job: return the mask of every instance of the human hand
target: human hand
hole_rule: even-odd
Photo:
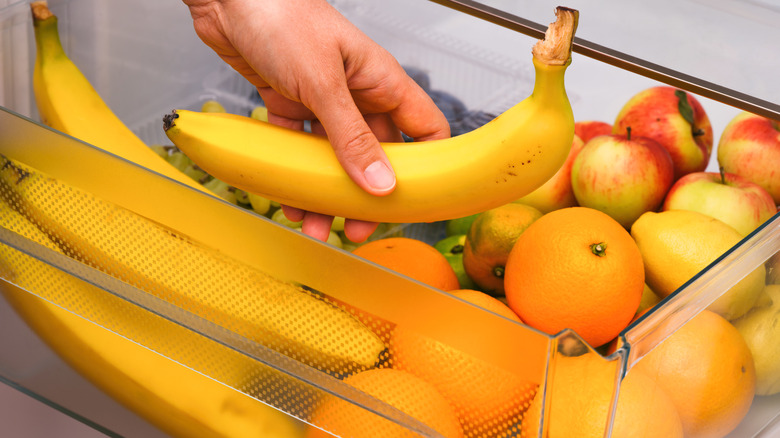
[[[401,132],[419,141],[447,138],[450,134],[447,120],[430,98],[406,73],[392,55],[375,43],[324,0],[184,0],[192,15],[195,30],[201,40],[257,88],[268,110],[268,122],[300,130],[305,120],[311,120],[311,132],[327,136],[341,165],[352,180],[365,191],[376,196],[388,195],[395,189],[396,181],[392,167],[380,145],[380,141],[402,141]],[[292,221],[303,221],[303,232],[321,240],[327,240],[333,217],[283,205],[284,213]],[[376,228],[377,224],[346,218],[344,231],[348,239],[362,243]]]

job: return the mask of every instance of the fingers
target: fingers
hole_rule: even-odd
[[[376,196],[383,196],[392,192],[396,184],[395,173],[377,138],[356,105],[346,85],[346,78],[342,76],[313,88],[328,91],[328,95],[320,95],[320,90],[313,90],[310,95],[304,96],[302,100],[316,114],[326,133],[339,162],[351,179],[366,192]]]
[[[431,98],[414,80],[404,73],[403,89],[400,93],[400,102],[390,113],[392,120],[400,130],[417,141],[424,141],[448,138],[451,136],[449,123],[444,115]]]
[[[330,234],[332,223],[334,218],[331,216],[307,211],[303,217],[302,230],[303,233],[322,241],[327,241]]]
[[[344,232],[349,240],[356,243],[364,242],[369,236],[375,232],[379,224],[375,222],[369,222],[351,219],[345,219]]]

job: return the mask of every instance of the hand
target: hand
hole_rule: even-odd
[[[368,193],[378,196],[388,195],[396,187],[395,173],[378,141],[402,141],[401,131],[418,141],[450,137],[448,121],[430,98],[405,72],[392,55],[371,40],[324,0],[184,0],[191,12],[195,30],[201,40],[257,88],[267,107],[269,123],[301,130],[306,119],[311,121],[312,132],[327,136],[341,165],[352,180]],[[294,221],[303,220],[303,232],[321,240],[326,240],[333,220],[331,216],[284,206],[285,216]],[[377,224],[346,218],[345,235],[354,242],[363,242],[376,228]]]

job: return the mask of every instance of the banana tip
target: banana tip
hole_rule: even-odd
[[[174,109],[172,112],[163,116],[163,125],[164,131],[168,131],[171,127],[175,125],[174,120],[179,117],[178,113]]]

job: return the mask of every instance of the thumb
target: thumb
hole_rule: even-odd
[[[335,155],[349,177],[364,190],[372,195],[381,196],[387,195],[395,189],[396,181],[395,174],[387,157],[379,142],[353,100],[345,84],[335,88],[339,91],[325,95],[318,96],[312,109],[321,123],[334,150]]]

